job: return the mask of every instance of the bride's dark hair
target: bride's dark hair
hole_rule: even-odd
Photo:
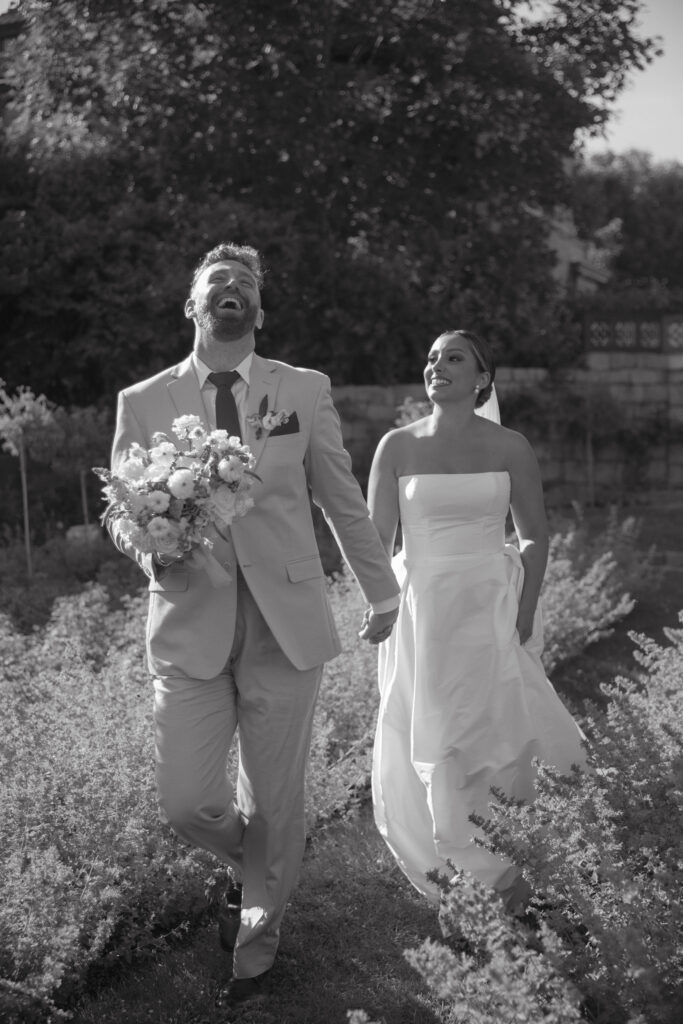
[[[489,373],[489,383],[479,391],[475,404],[475,408],[482,406],[491,396],[496,370],[496,363],[492,348],[483,338],[471,331],[458,329],[451,329],[440,333],[439,338],[461,337],[467,341],[481,371]]]

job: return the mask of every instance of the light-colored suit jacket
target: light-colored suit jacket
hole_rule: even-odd
[[[138,560],[149,577],[150,600],[147,636],[148,664],[153,675],[185,674],[197,678],[212,678],[224,669],[233,643],[237,594],[236,577],[238,564],[259,607],[281,649],[296,667],[306,670],[339,654],[340,646],[326,592],[326,584],[315,536],[308,493],[321,507],[368,602],[380,602],[397,595],[399,588],[352,471],[351,460],[343,445],[339,418],[332,402],[329,379],[319,372],[294,367],[254,355],[251,367],[247,414],[257,413],[265,397],[268,411],[282,410],[292,414],[287,433],[257,437],[255,428],[247,426],[244,441],[254,452],[258,477],[251,494],[256,504],[244,517],[233,522],[228,542],[215,534],[213,553],[233,577],[229,585],[214,588],[205,570],[179,562],[166,569],[157,568],[150,555],[138,555],[126,545],[113,521],[109,529],[119,549]],[[172,422],[176,417],[193,413],[208,427],[204,405],[191,358],[119,393],[112,463],[114,469],[134,441],[149,449],[154,432],[165,432],[173,441]]]

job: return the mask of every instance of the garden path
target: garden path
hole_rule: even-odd
[[[320,830],[309,844],[299,883],[285,917],[281,946],[273,973],[274,991],[266,1004],[228,1017],[213,1006],[217,985],[227,981],[230,963],[218,945],[216,927],[213,923],[196,930],[187,941],[150,962],[127,969],[80,1004],[71,1024],[214,1024],[234,1019],[250,1024],[345,1024],[348,1010],[364,1009],[371,1019],[382,1019],[385,1024],[453,1024],[448,1008],[430,992],[403,958],[403,950],[417,947],[425,938],[440,939],[436,914],[402,877],[373,824],[367,804]]]

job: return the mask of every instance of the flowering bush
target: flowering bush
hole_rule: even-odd
[[[396,426],[402,426],[431,414],[432,408],[431,402],[427,400],[417,400],[408,395],[401,404],[397,408],[397,416],[395,420]]]
[[[27,574],[31,578],[33,571],[29,514],[27,476],[27,455],[32,454],[36,459],[45,458],[53,447],[53,431],[55,423],[54,406],[42,395],[36,397],[29,387],[21,386],[13,397],[5,390],[4,381],[0,377],[0,447],[19,459],[21,482],[24,536]]]
[[[116,961],[153,948],[160,934],[172,931],[206,906],[205,888],[216,867],[212,857],[184,849],[169,831],[159,828],[153,785],[151,699],[144,661],[144,599],[133,598],[118,611],[112,611],[103,588],[95,586],[74,597],[58,600],[47,627],[29,636],[18,635],[1,616],[0,632],[6,654],[0,672],[0,711],[4,732],[0,749],[0,801],[4,809],[0,824],[0,958],[3,993],[25,1020],[38,1019],[54,1001],[65,1003],[94,961]]]
[[[211,909],[210,895],[225,879],[213,856],[188,848],[159,822],[155,797],[151,690],[144,659],[145,594],[140,593],[113,607],[103,586],[91,585],[78,594],[57,599],[47,625],[28,634],[18,632],[7,616],[0,615],[0,640],[4,654],[0,670],[0,712],[4,732],[0,748],[0,920],[0,1015],[36,1021],[68,1004],[94,963],[104,965],[148,954],[169,937]],[[363,605],[357,586],[346,579],[329,585],[344,648],[332,677],[325,677],[315,724],[307,800],[309,827],[347,802],[354,786],[365,778],[368,741],[374,708],[375,650],[357,640]]]
[[[538,925],[535,933],[504,915],[496,899],[463,875],[453,887],[443,880],[442,921],[446,934],[456,935],[467,945],[458,951],[429,943],[407,955],[437,992],[452,1000],[464,1024],[491,1024],[504,1018],[566,1022],[580,1019],[576,1012],[605,1024],[674,1024],[681,1019],[683,1004],[680,982],[683,970],[683,908],[680,897],[683,841],[683,732],[683,629],[666,630],[671,646],[663,647],[646,638],[633,635],[643,672],[637,683],[619,679],[602,687],[608,702],[605,711],[594,708],[584,725],[590,740],[592,771],[565,777],[541,765],[535,808],[520,807],[502,798],[491,806],[492,819],[483,825],[490,845],[520,864],[536,893],[531,917]]]
[[[358,635],[365,606],[361,592],[353,579],[343,572],[328,583],[328,592],[343,652],[325,666],[315,715],[312,746],[307,779],[307,810],[310,827],[345,807],[365,791],[370,771],[371,752],[378,701],[376,668],[377,662],[377,648],[359,640]]]
[[[248,447],[222,429],[206,432],[198,417],[187,415],[173,420],[173,432],[190,447],[181,450],[161,432],[153,435],[153,447],[147,451],[135,443],[113,471],[96,467],[95,472],[105,481],[104,494],[108,502],[103,518],[104,522],[116,520],[118,534],[138,552],[157,552],[176,556],[192,552],[194,556],[201,555],[205,566],[219,584],[218,563],[208,560],[206,549],[213,545],[206,535],[207,527],[228,528],[233,519],[244,515],[254,504],[249,493],[256,475],[252,472],[254,459]]]
[[[559,942],[552,932],[543,930],[544,953],[526,944],[524,933],[504,911],[501,903],[474,879],[461,874],[452,883],[445,877],[437,879],[442,889],[443,901],[439,917],[444,932],[451,940],[449,945],[427,940],[416,950],[407,951],[406,958],[443,1000],[449,1000],[459,1024],[498,1024],[503,1021],[542,1021],[546,1024],[580,1024],[579,993],[564,980],[555,963]]]
[[[580,507],[575,505],[574,521],[551,536],[548,564],[542,590],[542,603],[545,639],[543,659],[546,670],[550,673],[557,664],[577,655],[590,644],[609,635],[615,623],[630,613],[636,603],[629,591],[646,587],[653,578],[653,549],[643,551],[638,546],[642,523],[632,515],[620,520],[616,507],[610,507],[602,529],[589,530]]]
[[[579,653],[590,644],[608,635],[613,624],[632,611],[635,602],[621,587],[616,564],[611,552],[604,552],[582,572],[565,554],[566,542],[560,534],[551,538],[550,554],[541,596],[544,630],[543,664],[549,674],[558,663]]]
[[[92,585],[55,601],[49,621],[23,634],[6,615],[0,615],[0,716],[4,726],[0,749],[0,1013],[38,1021],[56,1004],[66,1006],[94,963],[106,965],[144,955],[211,908],[210,894],[223,883],[224,873],[211,856],[186,847],[159,823],[154,788],[154,760],[151,715],[152,699],[144,657],[145,594],[121,597],[123,578],[105,560],[98,576],[115,587],[116,605],[103,585]],[[359,797],[366,785],[377,704],[375,648],[357,639],[364,605],[358,586],[345,574],[328,584],[343,653],[325,667],[315,720],[307,793],[309,829]],[[59,544],[38,565],[75,571]],[[647,759],[655,748],[649,739],[644,743],[639,778],[645,780]],[[550,642],[560,644],[562,624],[558,617],[548,634]],[[663,822],[641,820],[640,828],[658,829]],[[587,587],[581,592],[592,607],[596,594]],[[117,563],[145,578],[126,558]],[[589,622],[591,606],[577,610]],[[676,822],[667,804],[671,831]],[[641,808],[647,791],[642,782]],[[569,557],[567,573],[575,568]]]

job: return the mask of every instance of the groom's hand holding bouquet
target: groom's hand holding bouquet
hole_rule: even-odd
[[[150,450],[134,443],[113,471],[98,467],[93,470],[105,483],[103,490],[107,505],[102,517],[103,524],[117,519],[120,534],[137,552],[153,554],[162,565],[186,556],[196,567],[205,568],[215,587],[229,582],[230,576],[211,554],[213,543],[206,533],[212,527],[220,534],[238,517],[245,515],[254,503],[250,493],[254,480],[259,479],[253,471],[254,459],[249,447],[223,429],[207,432],[198,417],[186,415],[173,420],[173,433],[187,446],[181,449],[163,433],[154,433]]]

